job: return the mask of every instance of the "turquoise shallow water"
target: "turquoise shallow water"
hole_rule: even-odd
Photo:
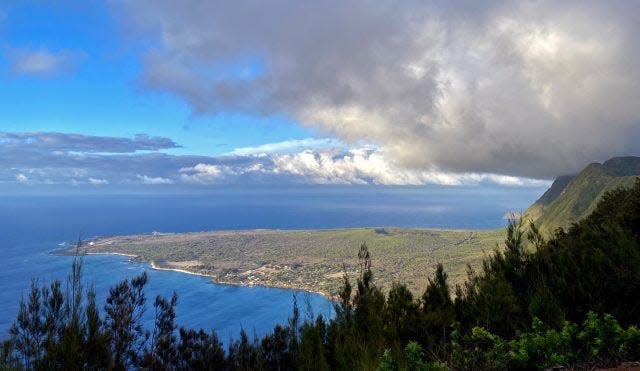
[[[207,230],[268,228],[292,229],[379,226],[453,228],[496,228],[504,225],[503,214],[510,210],[523,210],[543,192],[542,188],[452,187],[368,187],[311,186],[279,189],[254,187],[214,189],[195,195],[134,195],[0,196],[0,334],[5,334],[15,317],[20,296],[26,293],[33,278],[45,283],[55,278],[64,279],[69,271],[71,258],[50,254],[62,241],[70,243],[80,235],[86,237],[131,233],[200,231]],[[149,273],[147,321],[151,319],[153,298],[159,294],[169,296],[174,289],[178,294],[177,320],[179,325],[217,330],[222,340],[237,336],[242,327],[250,334],[263,335],[276,324],[285,322],[292,311],[293,294],[297,295],[300,309],[311,308],[313,314],[334,315],[331,303],[320,295],[263,287],[243,287],[212,284],[208,278],[173,272],[152,270],[148,265],[130,262],[123,256],[87,256],[84,261],[85,281],[96,286],[99,303],[103,303],[110,287],[122,279],[132,277],[145,270]]]

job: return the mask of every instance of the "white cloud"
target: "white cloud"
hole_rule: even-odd
[[[20,183],[25,183],[29,181],[28,177],[21,173],[17,175],[16,174],[15,179]]]
[[[457,173],[445,172],[435,169],[427,170],[414,170],[405,168],[391,161],[383,150],[371,148],[359,148],[343,152],[316,152],[309,150],[294,154],[274,156],[273,161],[275,166],[272,172],[281,174],[286,173],[299,176],[311,183],[332,184],[366,184],[395,185],[423,185],[428,184],[451,185],[459,185],[489,183],[507,186],[536,186],[545,185],[549,182],[534,179],[483,173]]]
[[[229,155],[242,156],[269,154],[279,153],[278,154],[293,152],[298,152],[302,150],[316,148],[318,149],[323,148],[346,148],[346,144],[334,138],[304,138],[306,139],[289,140],[273,143],[269,143],[251,147],[245,147],[237,148],[230,152]]]
[[[172,184],[175,182],[172,180],[167,178],[159,177],[150,177],[146,175],[137,175],[137,177],[143,184],[152,185],[163,185]]]
[[[82,53],[75,52],[68,50],[63,50],[55,52],[44,49],[14,49],[9,54],[11,62],[11,68],[13,73],[19,75],[32,75],[46,77],[52,76],[73,71],[77,66],[78,62],[84,57]]]
[[[109,181],[105,179],[94,178],[90,177],[89,179],[88,177],[88,183],[92,185],[104,185],[109,184]]]
[[[224,170],[231,172],[229,167],[200,163],[192,167],[185,167],[180,169],[181,176],[181,180],[186,183],[208,184],[213,183],[219,183],[222,179]]]

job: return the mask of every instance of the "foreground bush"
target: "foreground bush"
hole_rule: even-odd
[[[467,335],[454,330],[452,337],[452,368],[468,370],[502,370],[506,369],[517,370],[547,369],[564,367],[572,369],[591,369],[595,367],[613,367],[626,360],[640,360],[640,332],[636,326],[629,326],[625,331],[611,315],[598,316],[591,311],[580,327],[566,321],[560,330],[542,330],[542,323],[535,318],[532,331],[518,335],[515,339],[507,340],[495,335],[480,327],[475,327]]]

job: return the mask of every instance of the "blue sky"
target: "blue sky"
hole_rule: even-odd
[[[633,2],[554,2],[478,1],[372,3],[355,0],[316,2],[287,0],[266,6],[262,1],[228,2],[188,0],[8,1],[0,6],[0,187],[43,187],[65,185],[111,188],[126,187],[180,187],[246,183],[445,185],[482,184],[525,186],[544,184],[558,175],[574,173],[589,163],[621,155],[640,155],[640,70],[640,53],[635,46],[640,27],[633,15],[640,11]]]
[[[126,42],[110,9],[103,2],[91,1],[82,6],[70,2],[66,5],[55,2],[34,1],[30,2],[17,2],[6,11],[0,30],[3,42],[2,76],[0,93],[1,127],[3,131],[53,131],[105,136],[132,136],[139,133],[172,138],[183,146],[169,152],[177,154],[217,155],[237,148],[314,136],[313,130],[304,128],[285,118],[252,116],[238,112],[223,112],[213,115],[194,115],[184,101],[170,94],[142,90],[136,80],[140,72],[140,64],[136,51],[140,46]],[[7,55],[13,49],[42,50],[55,52],[70,50],[78,54],[73,70],[47,76],[12,73]]]

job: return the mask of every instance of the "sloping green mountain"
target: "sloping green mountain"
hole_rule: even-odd
[[[634,183],[635,178],[640,175],[640,157],[615,157],[601,164],[595,163],[590,164],[577,175],[567,175],[558,177],[547,191],[525,212],[524,217],[526,221],[533,220],[544,235],[549,235],[559,227],[567,228],[572,224],[585,217],[591,213],[604,193],[618,187],[631,187]]]

